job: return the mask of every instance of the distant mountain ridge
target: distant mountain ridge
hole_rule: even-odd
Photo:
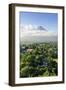
[[[36,29],[41,30],[47,31],[43,26],[37,26],[39,27]]]

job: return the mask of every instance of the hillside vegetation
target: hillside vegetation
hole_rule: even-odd
[[[53,76],[57,76],[58,74],[58,51],[57,42],[47,42],[49,43],[45,43],[35,44],[37,43],[31,44],[26,44],[20,45],[20,76],[21,78],[26,77],[42,77]]]

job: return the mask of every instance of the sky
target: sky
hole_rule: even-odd
[[[38,26],[36,27],[40,26],[44,27],[46,30],[54,32],[57,32],[58,28],[58,17],[57,13],[44,13],[30,12],[20,12],[19,17],[19,22],[21,27],[22,24],[25,28],[25,26],[31,26],[29,27],[34,26],[32,27]]]

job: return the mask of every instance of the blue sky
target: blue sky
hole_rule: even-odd
[[[58,28],[58,17],[57,13],[44,13],[30,12],[20,12],[19,16],[20,14],[19,18],[21,18],[19,20],[20,24],[27,25],[31,24],[32,25],[42,26],[49,31],[52,31],[57,32]]]

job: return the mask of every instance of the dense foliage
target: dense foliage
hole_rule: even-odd
[[[52,42],[48,43],[43,43],[37,44],[33,44],[25,45],[27,44],[23,45],[20,45],[20,77],[32,77],[47,76],[56,76],[58,73],[57,69],[58,69],[57,61],[58,59],[58,52],[57,43],[55,42]]]

